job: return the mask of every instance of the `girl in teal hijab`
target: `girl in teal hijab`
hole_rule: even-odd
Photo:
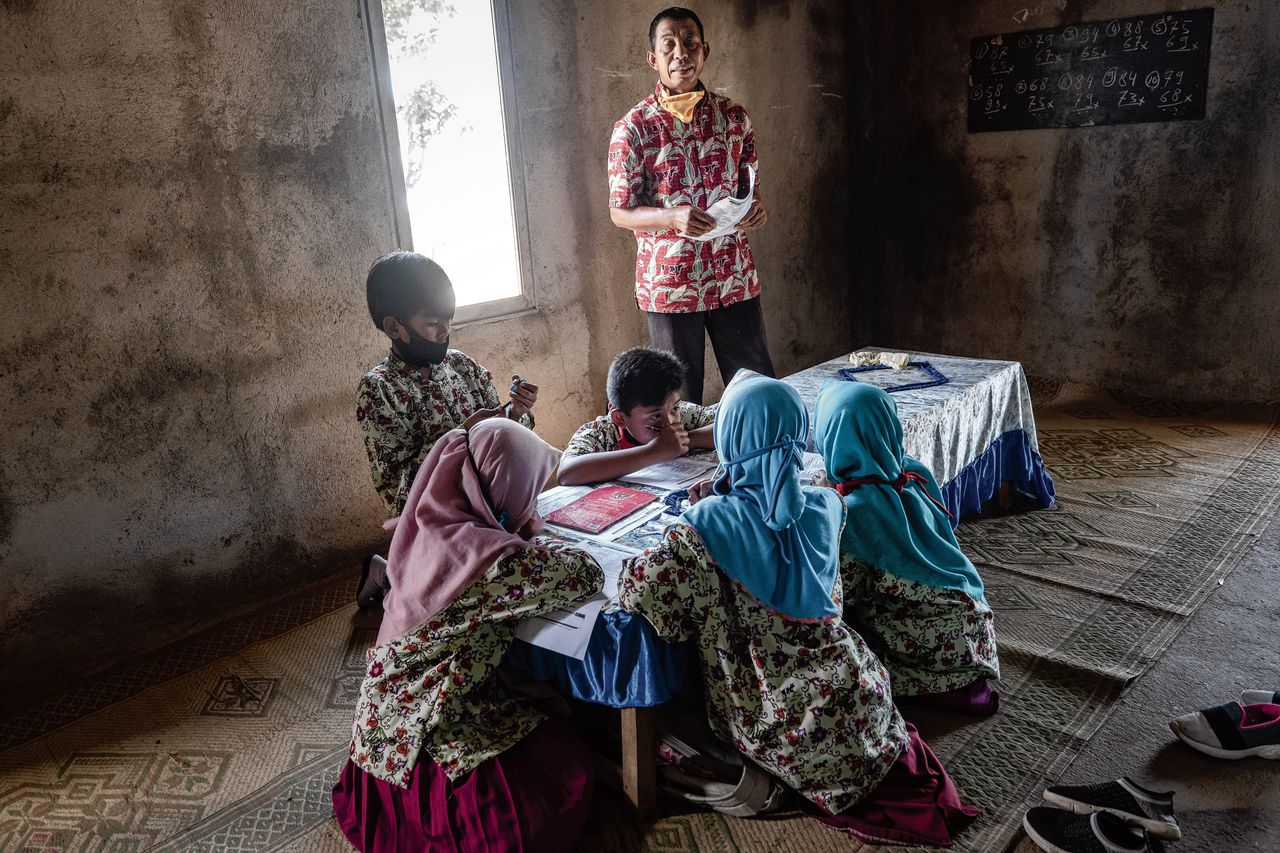
[[[743,585],[757,599],[775,611],[794,618],[819,619],[841,615],[831,597],[839,571],[838,537],[845,511],[827,490],[802,485],[799,476],[809,417],[797,391],[781,381],[757,375],[746,375],[729,385],[713,427],[723,472],[713,486],[712,496],[700,500],[682,519],[694,527],[723,571]]]
[[[993,619],[980,575],[958,545],[934,477],[926,466],[904,453],[902,428],[892,396],[875,386],[854,382],[833,382],[821,389],[816,405],[816,444],[824,459],[827,481],[842,495],[849,514],[841,539],[841,569],[845,590],[845,620],[861,630],[889,669],[895,697],[920,696],[978,714],[998,709],[998,697],[987,682],[999,674]]]
[[[625,563],[619,582],[619,607],[644,617],[659,638],[671,642],[694,641],[711,732],[803,796],[815,818],[864,839],[936,847],[949,846],[956,830],[977,812],[963,803],[938,759],[896,708],[885,666],[842,618],[840,532],[846,509],[835,491],[802,484],[800,475],[809,419],[800,395],[785,383],[759,375],[741,375],[726,389],[714,424],[715,444],[724,469],[711,491],[665,531],[662,541]]]

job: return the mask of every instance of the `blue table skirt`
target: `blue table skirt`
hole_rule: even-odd
[[[516,640],[507,652],[506,662],[529,673],[535,680],[553,683],[563,694],[582,700],[618,708],[655,706],[668,702],[684,687],[696,684],[699,666],[692,641],[673,645],[660,640],[651,625],[641,616],[615,610],[602,612],[595,625],[585,658],[581,661]]]
[[[645,618],[619,611],[605,611],[597,620],[585,659],[581,661],[516,640],[509,650],[505,661],[530,673],[534,679],[555,684],[563,693],[577,699],[618,708],[655,706],[667,702],[684,688],[694,685],[698,674],[698,661],[693,643],[669,644],[661,641]],[[980,512],[984,503],[996,495],[1002,481],[1010,481],[1017,495],[1045,508],[1053,505],[1055,494],[1053,483],[1039,455],[1032,450],[1022,429],[1006,432],[940,490],[955,525],[964,516]]]
[[[953,527],[958,525],[963,517],[981,512],[983,505],[996,496],[1002,482],[1010,482],[1016,496],[1043,508],[1052,506],[1055,499],[1055,486],[1039,454],[1032,450],[1023,429],[1004,432],[981,454],[962,469],[955,478],[941,487],[942,500],[950,513]]]

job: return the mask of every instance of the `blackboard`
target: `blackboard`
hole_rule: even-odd
[[[973,39],[971,43],[968,126],[970,132],[1079,127],[1107,124],[1203,119],[1205,113],[1213,8],[1077,24]]]

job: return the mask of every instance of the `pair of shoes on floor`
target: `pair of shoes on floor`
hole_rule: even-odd
[[[1053,853],[1144,853],[1152,848],[1151,839],[1175,841],[1182,837],[1173,808],[1173,792],[1155,792],[1142,787],[1126,777],[1112,781],[1082,786],[1054,785],[1045,790],[1044,799],[1050,806],[1031,808],[1024,817],[1023,826],[1029,838],[1043,850]]]
[[[1184,715],[1169,722],[1169,727],[1180,740],[1198,751],[1217,758],[1232,759],[1259,757],[1266,759],[1280,759],[1280,691],[1248,690],[1243,692],[1239,702],[1232,702]]]

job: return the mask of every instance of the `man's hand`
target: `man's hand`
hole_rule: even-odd
[[[768,216],[762,201],[759,197],[755,197],[747,214],[737,225],[738,230],[754,230],[763,226],[767,221]]]
[[[689,502],[691,506],[712,493],[713,480],[708,478],[699,481],[689,488]]]
[[[509,393],[510,406],[508,416],[511,420],[517,420],[530,410],[536,402],[539,387],[524,380],[518,375],[513,375]]]
[[[489,418],[504,415],[504,407],[500,406],[490,409],[481,409],[477,411],[463,422],[461,426],[468,430],[480,422]]]
[[[715,226],[714,220],[704,212],[695,207],[686,205],[670,208],[670,227],[682,235],[689,237],[699,237],[711,231]]]
[[[685,455],[689,448],[689,438],[679,413],[675,413],[668,421],[663,424],[653,444],[655,452],[664,460],[674,459]]]

